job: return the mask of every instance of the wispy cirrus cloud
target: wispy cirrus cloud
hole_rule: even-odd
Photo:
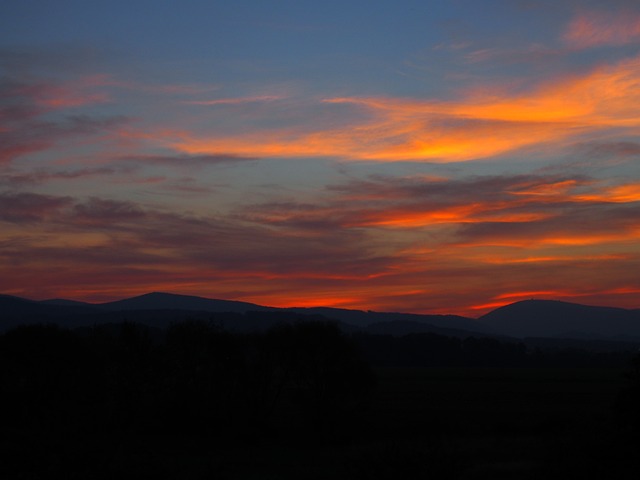
[[[258,160],[252,157],[246,157],[234,154],[226,154],[222,153],[194,155],[175,153],[177,154],[155,155],[134,155],[121,158],[126,163],[130,163],[154,165],[161,165],[179,167],[206,166]]]
[[[640,144],[632,141],[617,141],[586,142],[580,143],[576,145],[578,154],[601,161],[612,161],[631,160],[635,157],[640,156]]]
[[[129,119],[122,116],[115,116],[103,118],[84,115],[70,115],[54,120],[35,119],[24,121],[15,122],[6,129],[0,132],[0,163],[8,164],[27,154],[47,150],[66,141],[74,139],[82,139],[90,136],[113,132],[119,127],[128,123]]]
[[[183,103],[190,105],[212,106],[223,105],[237,105],[267,102],[271,102],[284,99],[287,96],[279,95],[259,95],[257,96],[238,97],[226,98],[220,98],[209,100],[200,100],[184,101]]]
[[[0,118],[2,125],[0,132],[0,163],[9,163],[23,155],[49,149],[55,145],[73,138],[80,138],[110,131],[127,123],[129,119],[124,116],[113,115],[102,117],[68,111],[71,108],[104,101],[104,96],[99,93],[83,93],[82,87],[78,90],[69,86],[62,86],[56,82],[32,82],[6,78],[0,81]],[[88,84],[93,84],[93,80],[88,80]]]
[[[93,177],[104,176],[109,176],[118,174],[131,173],[131,168],[123,168],[107,166],[103,167],[78,168],[74,169],[34,169],[27,172],[8,172],[4,174],[0,174],[0,185],[12,188],[18,188],[43,184],[51,181],[68,180],[81,180]]]
[[[147,107],[162,98],[161,103],[207,93],[220,87],[201,84],[155,84],[121,80],[110,74],[100,73],[88,73],[73,62],[71,55],[63,55],[58,52],[51,52],[53,56],[69,69],[68,75],[61,74],[60,70],[49,64],[45,55],[40,51],[26,52],[0,49],[0,66],[4,71],[0,81],[0,163],[9,164],[16,159],[35,153],[49,151],[55,154],[58,147],[96,145],[101,151],[107,147],[99,143],[107,137],[114,152],[135,148],[150,137],[132,126],[135,117],[130,116],[131,111],[123,101],[130,103],[131,99],[125,96],[135,92],[139,101]],[[118,111],[129,112],[124,114],[113,113]],[[109,113],[101,113],[105,108]],[[136,116],[135,121],[142,120]]]
[[[573,48],[588,48],[606,46],[620,46],[640,42],[640,13],[629,9],[622,9],[613,11],[589,11],[581,12],[572,19],[563,35],[563,40]]]
[[[105,77],[101,75],[86,75],[64,82],[54,80],[32,79],[28,75],[17,77],[9,75],[4,77],[0,82],[0,101],[2,101],[3,113],[10,112],[12,108],[27,107],[34,113],[42,113],[50,110],[94,104],[107,103],[110,98],[106,92],[96,89],[105,85]],[[4,119],[12,120],[11,115],[3,116]]]
[[[143,94],[159,95],[168,97],[179,96],[187,96],[207,94],[213,91],[219,90],[221,87],[216,84],[197,83],[181,84],[165,84],[136,82],[128,80],[119,80],[115,78],[109,77],[110,79],[106,85]]]
[[[234,292],[233,297],[276,305],[326,304],[387,310],[451,312],[454,304],[458,313],[483,313],[487,300],[507,292],[548,291],[550,297],[573,294],[597,298],[598,291],[632,288],[634,281],[629,265],[640,264],[636,246],[640,237],[637,225],[640,203],[636,195],[639,187],[632,183],[616,185],[583,176],[505,175],[460,179],[378,176],[330,186],[316,201],[283,200],[246,205],[226,213],[200,215],[110,198],[75,198],[10,192],[0,196],[4,237],[0,250],[0,263],[10,278],[19,278],[34,291],[89,299],[102,298],[111,291],[140,293],[161,288],[187,293]],[[75,275],[62,273],[65,282],[50,282],[52,265],[58,271],[83,273]],[[582,272],[569,291],[563,283],[578,271]],[[12,287],[0,279],[0,285],[8,292]]]
[[[362,235],[356,232],[333,230],[302,236],[257,224],[249,224],[230,216],[197,216],[166,211],[132,202],[95,197],[80,199],[32,194],[4,194],[0,199],[4,208],[0,221],[13,222],[41,222],[32,236],[38,245],[47,244],[46,238],[56,238],[53,243],[71,249],[74,244],[73,238],[89,234],[99,239],[93,247],[112,248],[115,256],[121,248],[148,254],[161,252],[165,259],[157,265],[159,270],[179,266],[184,269],[202,268],[211,272],[239,277],[254,276],[263,278],[302,275],[321,277],[358,276],[357,270],[375,271],[381,263],[364,248]],[[34,246],[25,241],[21,248],[29,250]],[[78,261],[82,261],[83,249],[78,248]],[[27,262],[31,262],[33,257],[22,257]]]
[[[69,197],[54,196],[31,193],[18,193],[4,192],[0,194],[0,220],[6,222],[14,223],[18,224],[22,223],[41,222],[46,220],[62,211],[73,203],[73,199]]]
[[[404,160],[442,162],[460,161],[486,158],[521,149],[553,144],[562,144],[572,138],[589,133],[593,135],[616,128],[621,130],[640,127],[640,118],[634,105],[640,101],[640,56],[608,65],[601,65],[584,74],[559,77],[525,92],[512,91],[502,88],[472,89],[452,100],[424,100],[388,97],[335,97],[323,99],[322,103],[340,108],[348,107],[353,118],[350,124],[338,129],[288,126],[266,130],[255,129],[241,134],[200,135],[184,132],[167,141],[172,148],[194,155],[222,152],[244,156],[269,157],[308,157],[326,156],[347,159],[390,161]]]
[[[259,223],[293,229],[361,228],[401,230],[419,232],[430,231],[435,233],[437,249],[447,245],[470,246],[508,246],[521,247],[534,246],[607,245],[612,243],[636,241],[640,238],[640,229],[634,219],[640,212],[640,184],[632,182],[624,184],[611,185],[585,177],[559,177],[522,175],[512,176],[480,177],[464,180],[435,180],[416,178],[377,178],[332,187],[328,201],[319,204],[287,203],[272,203],[248,206],[243,218]]]

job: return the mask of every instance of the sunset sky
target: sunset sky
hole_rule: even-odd
[[[161,291],[281,306],[323,306],[423,313],[455,313],[476,317],[500,305],[531,298],[559,299],[580,303],[640,308],[640,3],[636,0],[339,0],[182,0],[5,0],[0,3],[0,293],[35,299],[62,298],[96,302]]]

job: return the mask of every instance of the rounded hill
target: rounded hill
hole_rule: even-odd
[[[501,307],[483,316],[479,320],[483,323],[508,335],[520,337],[590,337],[640,336],[640,315],[635,311],[620,308],[591,306],[552,300],[526,300]]]

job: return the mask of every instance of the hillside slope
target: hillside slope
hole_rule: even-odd
[[[640,336],[640,315],[637,310],[628,310],[620,308],[591,306],[558,301],[542,300],[527,300],[501,307],[481,317],[480,322],[508,335],[519,337],[560,337],[575,338]]]

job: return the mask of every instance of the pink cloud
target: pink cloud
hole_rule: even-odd
[[[569,24],[563,36],[565,42],[574,47],[581,48],[604,46],[620,46],[640,41],[640,14],[626,11],[612,12],[600,12],[592,11],[579,14]]]

